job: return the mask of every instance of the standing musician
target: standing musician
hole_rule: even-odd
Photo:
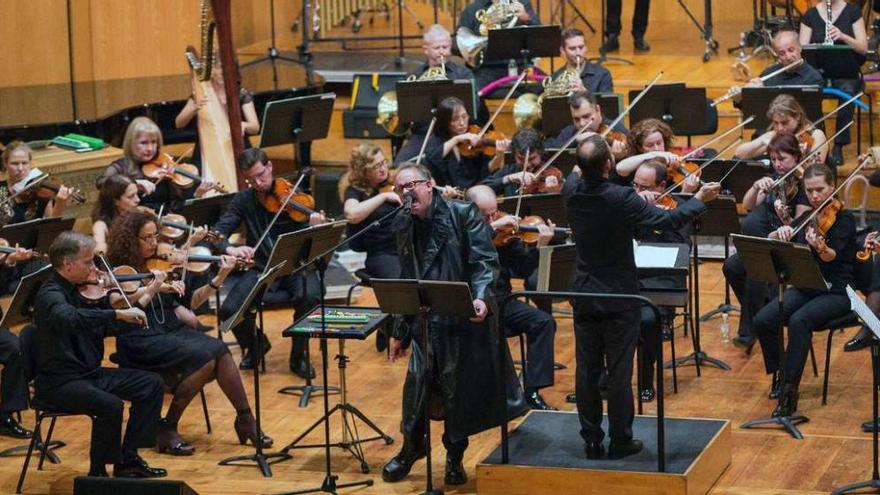
[[[772,121],[768,130],[753,140],[741,144],[736,148],[734,156],[738,159],[749,159],[765,155],[770,142],[777,133],[789,133],[795,135],[799,141],[802,152],[805,155],[819,147],[824,147],[817,154],[817,161],[824,162],[827,154],[826,135],[821,129],[814,128],[810,130],[810,124],[802,107],[791,95],[781,94],[771,102],[766,115]]]
[[[397,234],[402,273],[400,278],[467,282],[472,293],[475,316],[469,321],[439,317],[429,318],[430,334],[431,384],[438,392],[432,395],[431,409],[433,418],[442,409],[444,425],[443,443],[447,451],[445,477],[446,485],[463,485],[468,479],[462,463],[469,436],[496,426],[524,412],[525,407],[507,347],[498,345],[497,321],[488,311],[493,299],[492,286],[499,270],[498,256],[492,244],[492,234],[476,207],[468,203],[446,200],[434,193],[429,170],[414,164],[401,167],[395,176],[395,191],[402,196],[412,194],[411,213],[402,212],[401,217],[408,220]],[[425,357],[421,353],[421,345],[414,345],[403,389],[403,410],[401,426],[404,440],[402,450],[383,467],[382,478],[387,482],[396,482],[406,477],[415,462],[425,456],[425,398],[423,394]],[[418,344],[422,339],[422,332],[412,326],[412,319],[405,319],[396,327],[389,345],[389,359],[394,360],[403,355],[401,340],[410,337]],[[501,396],[499,383],[505,383],[505,397]],[[506,415],[500,411],[499,404],[507,404]],[[498,363],[499,354],[506,360],[502,367]]]
[[[604,32],[606,40],[600,49],[600,53],[604,54],[619,51],[619,36],[621,29],[621,16],[622,0],[607,0],[607,14]],[[634,50],[642,52],[650,51],[650,47],[644,38],[645,33],[648,25],[650,0],[635,0],[634,10],[632,20],[632,33],[634,44]]]
[[[666,163],[660,160],[653,159],[642,162],[635,173],[632,185],[636,192],[650,204],[662,209],[672,210],[678,207],[678,201],[671,195],[666,195],[657,202],[656,198],[668,188]],[[654,373],[657,356],[655,346],[657,340],[655,316],[653,311],[643,306],[641,310],[641,334],[642,356],[640,370],[641,400],[645,402],[651,401],[655,398]],[[635,232],[634,237],[638,242],[680,244],[691,245],[692,224],[688,223],[676,229],[658,229],[647,227],[640,227]],[[685,276],[653,276],[639,278],[639,289],[684,289],[688,285]],[[671,328],[675,314],[673,309],[666,307],[660,307],[662,329]],[[691,192],[699,189],[699,180],[687,182],[687,187],[683,187],[684,192]]]
[[[837,199],[833,199],[827,205],[823,206],[807,227],[796,234],[793,226],[783,226],[770,234],[770,238],[805,243],[810,247],[825,280],[831,285],[829,290],[789,288],[784,291],[782,314],[780,315],[777,301],[771,301],[756,314],[753,322],[754,330],[760,341],[767,374],[775,373],[783,365],[785,383],[781,383],[781,399],[772,416],[791,416],[797,411],[798,397],[798,388],[808,354],[813,332],[824,328],[826,323],[847,314],[850,310],[850,302],[844,288],[853,281],[853,266],[856,250],[856,234],[854,218]],[[814,164],[806,169],[803,181],[811,206],[816,210],[834,193],[834,179],[831,170],[823,164]],[[785,354],[785,362],[780,364],[778,327],[780,318],[788,327],[788,344]]]
[[[172,159],[162,151],[163,139],[159,127],[147,117],[136,117],[129,125],[123,138],[123,157],[110,164],[96,181],[97,187],[101,188],[108,177],[115,175],[124,175],[135,181],[142,196],[141,203],[157,211],[164,205],[166,210],[174,209],[175,204],[185,199],[191,194],[195,197],[201,197],[215,186],[209,181],[202,181],[194,192],[182,189],[169,180],[153,181],[144,174],[143,167],[147,164],[161,164]]]
[[[749,212],[742,223],[743,234],[759,237],[765,237],[804,214],[811,206],[797,173],[792,174],[780,190],[772,189],[772,183],[794,168],[802,159],[801,149],[796,137],[788,133],[778,133],[770,141],[768,149],[772,165],[772,175],[757,180],[747,192],[743,200],[743,205]],[[741,313],[739,320],[738,334],[732,342],[749,353],[757,339],[752,326],[753,317],[764,305],[770,296],[771,285],[747,278],[745,269],[739,254],[734,254],[724,261],[722,269],[725,277],[740,303]],[[784,199],[780,194],[784,188]]]
[[[561,32],[560,54],[565,60],[565,66],[552,73],[552,77],[555,81],[567,70],[580,70],[578,77],[572,80],[569,90],[575,92],[587,90],[592,93],[613,93],[613,80],[610,71],[599,65],[589,62],[587,46],[583,32],[576,28],[568,28]]]
[[[813,67],[804,61],[800,64],[764,81],[760,79],[766,76],[794,63],[802,60],[802,46],[798,39],[798,33],[790,30],[780,30],[774,35],[772,43],[777,59],[777,63],[771,65],[763,70],[758,77],[749,80],[745,87],[808,86],[823,86],[823,80],[821,74]],[[741,92],[732,98],[738,103],[741,99]]]
[[[500,0],[474,0],[461,11],[458,24],[460,29],[465,28],[475,35],[480,35],[481,22],[475,17],[478,11],[488,9]],[[487,61],[473,71],[476,79],[477,90],[492,82],[508,75],[508,69],[509,61]],[[515,25],[541,25],[540,20],[529,0],[510,0],[513,14],[516,18]],[[520,60],[514,62],[521,64]],[[522,70],[523,66],[518,68]]]
[[[577,148],[578,165],[567,180],[564,190],[570,223],[577,248],[577,269],[573,289],[578,292],[612,294],[638,294],[638,281],[632,246],[635,232],[638,228],[672,229],[681,227],[706,209],[705,203],[717,197],[721,185],[715,183],[706,184],[695,194],[694,198],[672,210],[664,210],[651,206],[638,196],[633,188],[615,185],[607,180],[613,165],[613,157],[605,140],[598,136],[588,136]],[[591,459],[601,458],[605,451],[602,426],[603,408],[599,387],[600,375],[607,365],[607,392],[611,442],[607,458],[618,459],[640,452],[643,444],[631,436],[634,413],[631,382],[634,353],[639,331],[638,303],[574,300],[576,357],[576,399],[586,456]]]
[[[153,372],[131,369],[101,367],[104,351],[103,341],[105,337],[123,332],[142,332],[146,321],[146,314],[140,308],[112,309],[106,298],[96,304],[87,303],[77,292],[78,286],[97,279],[93,239],[79,233],[64,232],[54,240],[48,253],[55,272],[36,293],[35,302],[33,342],[27,347],[35,362],[34,401],[42,409],[50,408],[68,412],[88,414],[92,419],[92,426],[89,476],[107,476],[105,465],[112,462],[115,477],[163,477],[168,473],[163,469],[150,467],[137,453],[137,448],[154,447],[163,398],[163,380]],[[124,400],[131,402],[127,428],[121,440]]]
[[[847,45],[855,51],[856,65],[861,66],[865,61],[868,47],[866,30],[860,7],[846,2],[846,0],[822,0],[801,17],[799,40],[802,45],[811,44],[822,44],[827,39],[838,45]],[[857,94],[864,86],[860,73],[859,77],[850,79],[832,79],[828,81],[831,86],[852,95]],[[836,166],[842,164],[842,148],[851,142],[850,130],[848,129],[836,137],[831,156],[831,165]],[[848,105],[839,111],[836,117],[836,129],[841,129],[853,120],[853,107]],[[828,18],[828,3],[830,3],[831,19]],[[854,72],[858,73],[858,67],[853,67]],[[830,29],[826,30],[827,24],[831,24]]]
[[[149,270],[147,262],[157,255],[159,234],[158,219],[151,213],[136,211],[120,216],[114,221],[109,240],[108,261],[114,266],[128,265],[139,273],[151,273],[152,280],[128,295],[132,304],[145,310],[148,326],[137,332],[128,332],[117,336],[117,346],[120,364],[124,367],[153,371],[162,376],[166,386],[174,392],[167,414],[160,422],[155,448],[161,453],[181,456],[192,455],[196,449],[181,437],[177,430],[179,420],[183,412],[199,391],[212,380],[216,380],[229,401],[236,410],[234,429],[241,443],[248,441],[255,444],[260,441],[265,449],[272,445],[272,439],[261,432],[258,434],[256,425],[241,378],[226,344],[220,340],[190,328],[178,315],[190,312],[187,306],[198,307],[217,292],[227,277],[236,268],[236,259],[222,255],[216,275],[201,287],[187,290],[187,280],[169,282],[168,273],[160,269]]]
[[[554,227],[553,223],[539,225],[536,246],[530,248],[520,239],[511,237],[506,244],[498,245],[505,231],[509,233],[519,225],[520,218],[498,211],[496,194],[487,186],[479,185],[467,190],[467,199],[475,204],[482,214],[484,221],[492,228],[499,260],[500,270],[495,283],[495,296],[499,301],[512,293],[511,278],[516,277],[523,279],[527,290],[534,290],[537,278],[538,260],[538,248],[549,245],[554,236]],[[525,401],[533,410],[557,410],[545,402],[539,392],[541,388],[552,386],[554,382],[554,342],[557,324],[551,314],[517,299],[513,299],[504,306],[502,325],[509,337],[526,333],[527,353],[525,376]]]
[[[575,134],[576,130],[581,128],[593,119],[586,130],[600,134],[606,131],[613,121],[603,117],[601,108],[595,96],[588,90],[571,94],[568,101],[573,124],[562,129],[557,137],[545,140],[546,148],[558,148],[562,146]],[[620,123],[608,133],[611,149],[615,160],[623,158],[627,152],[627,137],[629,133]],[[573,142],[571,146],[576,146],[577,142]],[[585,131],[583,135],[589,135]]]
[[[489,146],[481,142],[475,128],[469,128],[469,116],[463,102],[455,97],[446,97],[438,106],[436,113],[436,132],[426,147],[426,164],[435,179],[438,186],[451,186],[463,190],[475,185],[502,166],[504,153],[508,150],[510,141],[506,139],[497,140]]]
[[[559,193],[562,189],[562,173],[555,167],[551,166],[538,177],[535,172],[542,167],[543,157],[543,145],[541,135],[534,128],[522,128],[515,133],[511,141],[511,147],[514,159],[513,163],[506,164],[491,175],[482,180],[481,184],[488,186],[498,195],[508,196],[517,196],[521,187],[526,187],[530,193]],[[528,163],[524,162],[528,152]]]
[[[255,260],[255,267],[244,272],[230,290],[220,308],[220,318],[225,321],[236,313],[257,281],[271,255],[271,248],[279,235],[327,222],[323,212],[315,212],[304,216],[306,221],[297,221],[286,211],[280,215],[260,245],[254,245],[266,231],[275,215],[263,205],[271,203],[267,200],[273,198],[280,203],[285,198],[276,192],[287,182],[274,177],[272,164],[264,151],[258,148],[252,148],[244,151],[239,160],[239,168],[254,187],[237,192],[220,218],[212,229],[222,235],[224,240],[218,243],[218,248],[226,254],[239,258]],[[304,270],[276,281],[264,297],[294,303],[294,319],[301,316],[319,303],[322,289],[316,273],[311,270]],[[252,369],[260,356],[255,356],[253,351],[256,310],[253,306],[245,319],[232,330],[238,343],[245,353],[239,365],[240,369]],[[301,377],[314,376],[314,370],[306,358],[307,336],[295,335],[292,339],[289,366],[291,371]],[[243,224],[247,232],[247,245],[233,247],[226,239]],[[272,346],[263,334],[264,341],[261,346],[264,355]]]
[[[31,180],[41,175],[40,170],[33,167],[32,158],[32,151],[26,143],[19,141],[14,141],[7,146],[2,155],[2,170],[6,172],[7,177],[6,181],[0,181],[0,225],[18,223],[45,217],[56,217],[62,215],[68,199],[71,195],[72,189],[62,185],[53,199],[48,201],[41,200],[33,196],[28,199],[28,193],[19,194],[13,199],[8,198],[25,188]]]

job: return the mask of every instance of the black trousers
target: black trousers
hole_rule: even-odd
[[[365,263],[365,268],[368,274],[374,278],[399,278],[401,270],[398,256],[393,254],[368,254]]]
[[[752,337],[756,335],[753,329],[753,318],[767,303],[771,294],[770,284],[753,280],[746,276],[746,271],[739,254],[734,254],[725,260],[722,268],[724,276],[731,287],[740,303],[741,309],[741,315],[739,321],[738,335],[742,337]]]
[[[525,378],[525,388],[539,389],[553,385],[554,381],[554,349],[556,326],[555,320],[548,314],[520,300],[511,300],[504,306],[503,325],[507,336],[519,335],[525,332],[527,347]]]
[[[847,93],[853,96],[863,89],[864,85],[862,79],[832,79],[830,82],[831,86]],[[839,110],[836,116],[836,122],[835,129],[840,129],[853,121],[854,111],[855,106],[851,104]],[[843,132],[835,138],[835,145],[843,146],[851,143],[851,135],[852,127]],[[842,100],[841,103],[846,100]]]
[[[92,467],[112,463],[116,464],[134,457],[137,453],[137,448],[154,447],[163,398],[163,381],[157,373],[132,369],[99,368],[93,377],[72,381],[47,390],[37,390],[35,402],[53,409],[91,415],[92,425],[90,459]],[[124,437],[121,439],[124,400],[131,403],[129,418]]]
[[[0,376],[0,413],[8,413],[28,409],[28,392],[27,385],[24,375],[18,337],[10,332],[7,328],[3,327],[0,330],[0,362],[3,366],[3,370]]]
[[[305,270],[294,275],[284,277],[276,282],[263,298],[264,302],[271,303],[292,302],[294,309],[294,320],[300,317],[320,303],[321,286],[316,271]],[[222,321],[233,316],[238,309],[243,305],[248,294],[255,285],[260,275],[258,270],[248,270],[240,275],[223,302],[220,308],[220,317]],[[248,316],[238,325],[232,329],[236,339],[242,349],[249,349],[253,346],[256,315],[256,303],[249,308]],[[292,338],[290,358],[291,363],[303,357],[308,341],[308,337],[303,335],[297,335]]]
[[[640,342],[641,356],[639,372],[639,376],[640,384],[642,389],[655,389],[654,380],[657,357],[658,357],[656,346],[658,335],[658,328],[656,327],[655,314],[650,308],[643,306],[640,311],[640,317],[641,321],[640,330]],[[666,318],[673,312],[666,308],[660,308],[662,317]]]
[[[645,34],[648,23],[650,0],[636,0],[634,10],[632,21],[632,33],[634,37],[641,37]],[[619,35],[621,31],[621,20],[622,0],[607,0],[607,7],[606,25],[605,29],[606,35],[611,34],[615,34]]]
[[[809,351],[812,338],[812,332],[824,329],[824,325],[834,319],[842,316],[850,311],[849,299],[843,291],[830,292],[790,288],[783,293],[783,308],[782,323],[788,326],[788,346],[786,351],[784,367],[785,383],[793,384],[796,388],[800,381]],[[778,304],[774,299],[755,315],[753,328],[759,339],[763,353],[767,374],[776,372],[779,366],[779,342],[778,327],[780,319]]]
[[[634,417],[633,397],[631,384],[634,355],[639,334],[639,312],[635,310],[624,312],[593,313],[576,310],[574,323],[576,351],[576,389],[577,407],[581,428],[580,434],[585,441],[603,441],[604,435],[601,425],[603,414],[603,406],[599,388],[600,374],[607,368],[607,390],[609,425],[609,435],[612,442],[626,442],[632,438],[632,425]]]

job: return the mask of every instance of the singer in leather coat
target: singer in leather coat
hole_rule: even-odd
[[[492,428],[526,411],[523,393],[515,374],[507,347],[499,348],[497,312],[491,286],[499,271],[498,258],[492,242],[490,229],[482,220],[479,212],[472,204],[445,200],[437,194],[430,193],[430,211],[425,221],[414,217],[397,232],[398,250],[402,273],[400,278],[468,282],[474,299],[482,299],[489,307],[489,314],[482,323],[433,315],[429,319],[429,336],[435,376],[439,389],[432,389],[430,411],[434,419],[445,418],[444,443],[452,454],[452,443],[466,446],[467,436]],[[417,345],[413,345],[404,387],[402,429],[406,441],[417,448],[423,447],[419,431],[422,423],[424,358]],[[395,324],[394,337],[400,339],[411,337],[420,344],[423,334],[411,317]],[[507,399],[500,398],[499,379],[504,379]],[[499,370],[499,351],[504,353],[504,368]],[[502,399],[507,401],[506,418],[502,411]]]

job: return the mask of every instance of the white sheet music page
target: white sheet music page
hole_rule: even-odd
[[[865,304],[854,290],[850,286],[846,286],[846,291],[851,303],[851,308],[859,317],[863,322],[875,335],[880,340],[880,321],[871,309]]]
[[[634,247],[635,263],[638,268],[670,268],[675,267],[675,263],[678,255],[678,247],[664,247],[640,245],[634,242]]]

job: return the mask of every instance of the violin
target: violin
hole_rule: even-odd
[[[609,129],[609,125],[603,123],[598,126],[596,133],[604,136],[611,141],[617,141],[627,143],[627,136],[623,133],[612,128]]]
[[[800,144],[802,154],[807,154],[812,150],[815,142],[813,135],[806,129],[797,134],[797,138]]]
[[[257,192],[257,198],[261,205],[270,213],[277,213],[281,208],[284,201],[292,191],[294,192],[284,209],[292,220],[301,223],[307,223],[311,215],[315,213],[315,200],[311,195],[301,192],[295,192],[293,184],[282,178],[275,178],[271,188],[265,192]]]
[[[667,172],[668,180],[674,183],[683,183],[687,177],[695,173],[700,167],[696,164],[692,162],[681,162],[677,165],[667,164]]]
[[[10,246],[9,242],[4,238],[0,238],[0,260],[4,259],[7,254],[15,253],[17,249],[16,247]],[[32,258],[42,259],[44,260],[48,259],[48,255],[43,253],[38,252],[33,250],[28,250]]]
[[[538,226],[543,225],[547,225],[543,218],[532,214],[521,219],[516,227],[507,225],[497,230],[492,243],[497,247],[503,247],[509,245],[514,239],[518,239],[522,242],[528,245],[536,245],[539,237],[539,231]],[[567,228],[553,227],[554,235],[560,235],[571,236],[571,229]],[[509,215],[509,214],[497,210],[490,218],[490,222],[494,221]]]
[[[667,210],[672,210],[677,208],[678,204],[674,198],[670,194],[665,196],[659,197],[655,204],[656,207]]]
[[[835,198],[831,200],[828,204],[821,208],[818,214],[814,216],[811,220],[810,226],[821,236],[824,237],[836,221],[838,213],[844,209],[843,203]]]
[[[159,218],[160,228],[160,235],[164,238],[172,242],[180,241],[186,234],[191,234],[194,228],[189,225],[185,217],[178,214],[166,214]],[[220,241],[225,237],[220,233],[213,230],[208,230],[205,239],[211,242],[216,242]]]
[[[151,270],[171,271],[176,268],[182,268],[185,261],[187,271],[196,274],[206,273],[213,263],[219,263],[223,257],[210,254],[210,250],[203,246],[190,246],[186,252],[167,243],[159,243],[155,256],[147,261],[147,268]],[[236,263],[236,270],[248,270],[254,265],[254,261],[237,258]]]
[[[507,139],[505,135],[498,131],[491,130],[484,133],[482,138],[477,144],[472,146],[469,142],[462,142],[458,144],[458,149],[460,156],[465,157],[485,156],[494,157],[497,151],[495,147],[496,142],[502,140]],[[466,132],[475,134],[479,134],[482,130],[478,125],[471,125]]]
[[[528,186],[524,187],[523,194],[534,194],[545,193],[547,192],[546,183],[547,178],[552,177],[556,177],[557,183],[561,185],[564,181],[563,174],[560,169],[552,165],[543,169]]]
[[[64,184],[62,180],[56,176],[49,176],[45,174],[29,181],[21,191],[17,194],[15,199],[19,203],[30,203],[34,201],[49,201],[54,200],[60,189]],[[85,203],[86,199],[85,195],[78,188],[71,188],[70,199],[73,204],[78,205]]]
[[[187,189],[192,187],[197,182],[203,182],[203,178],[199,174],[198,168],[194,165],[186,163],[177,163],[169,154],[161,153],[156,158],[149,162],[142,164],[141,169],[142,173],[148,178],[156,182],[167,179],[170,180],[179,187]],[[212,189],[222,194],[227,192],[224,186],[218,183],[213,185]]]

